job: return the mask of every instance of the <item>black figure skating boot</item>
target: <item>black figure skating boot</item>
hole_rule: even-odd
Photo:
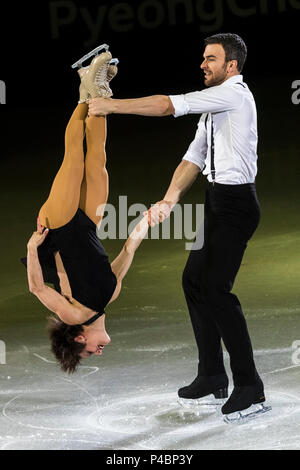
[[[227,402],[223,405],[222,410],[223,416],[225,414],[224,421],[228,423],[239,422],[247,420],[256,417],[261,414],[271,410],[272,408],[264,405],[265,400],[264,387],[262,380],[259,377],[254,385],[242,386],[236,386]]]
[[[205,404],[223,404],[225,399],[228,397],[228,378],[226,374],[211,376],[204,376],[198,375],[194,381],[189,385],[178,390],[179,403],[184,406],[189,406]]]

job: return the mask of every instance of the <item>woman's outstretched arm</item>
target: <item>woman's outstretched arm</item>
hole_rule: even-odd
[[[27,246],[27,275],[28,279],[29,291],[33,293],[40,290],[44,288],[44,281],[41,267],[39,262],[37,246],[36,241],[31,239],[31,242]],[[43,235],[37,234],[37,231],[33,236],[43,238]],[[48,231],[44,231],[44,236],[48,233]]]
[[[122,281],[129,269],[131,265],[136,251],[145,237],[147,233],[149,226],[148,218],[149,217],[148,212],[134,229],[125,243],[121,251],[115,260],[111,264],[112,270],[116,276],[117,280],[117,285],[114,293],[109,303],[113,302],[117,298],[120,293],[122,285]]]
[[[37,225],[38,231],[34,232],[27,245],[27,271],[29,290],[33,294],[51,311],[57,314],[63,322],[71,325],[74,324],[79,324],[83,322],[82,313],[79,309],[72,305],[61,295],[53,289],[45,285],[41,267],[40,265],[37,247],[43,243],[49,231],[48,229],[44,230],[39,221]]]

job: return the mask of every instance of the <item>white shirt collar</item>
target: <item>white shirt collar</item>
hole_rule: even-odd
[[[228,86],[234,84],[234,83],[243,82],[243,75],[234,75],[228,79],[223,83],[219,86]]]

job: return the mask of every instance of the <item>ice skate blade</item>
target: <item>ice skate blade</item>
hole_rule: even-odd
[[[84,56],[76,62],[70,67],[75,68],[79,68],[81,67],[83,62],[84,62],[90,58],[97,55],[101,50],[105,50],[105,52],[107,52],[109,48],[109,45],[105,44],[102,44]]]
[[[216,399],[213,394],[205,397],[197,399],[188,399],[178,398],[178,402],[183,408],[188,409],[194,409],[198,407],[209,406],[220,406],[224,404],[226,400],[227,399]]]
[[[238,424],[242,424],[254,419],[267,412],[272,410],[272,406],[266,406],[263,404],[255,404],[248,408],[248,409],[225,415],[224,420],[227,424],[233,423]]]

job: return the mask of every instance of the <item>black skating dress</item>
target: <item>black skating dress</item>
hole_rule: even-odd
[[[97,226],[79,207],[76,214],[68,223],[61,227],[54,229],[49,229],[49,232],[44,241],[38,248],[38,255],[43,275],[44,282],[52,284],[55,290],[61,294],[60,280],[58,276],[54,254],[59,251],[70,285],[73,298],[85,306],[101,314],[105,313],[104,309],[111,298],[116,287],[117,282],[115,274],[112,272],[108,257],[97,235]],[[21,262],[27,267],[27,257],[21,258]]]

